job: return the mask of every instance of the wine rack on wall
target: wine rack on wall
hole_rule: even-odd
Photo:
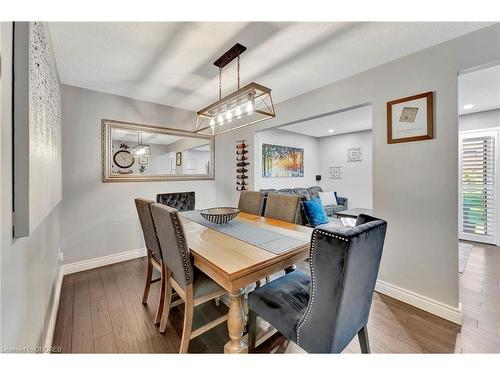
[[[248,161],[248,146],[245,140],[238,140],[236,143],[236,190],[240,191],[248,189],[248,167],[250,163]]]

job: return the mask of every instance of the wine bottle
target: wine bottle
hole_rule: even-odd
[[[239,173],[244,173],[248,172],[248,170],[244,168],[240,168],[236,169],[236,172]]]
[[[248,156],[243,156],[245,155],[238,157],[236,159],[237,161],[241,161],[248,160]]]
[[[248,177],[249,176],[243,175],[237,175],[237,179],[247,179]]]
[[[242,149],[243,150],[239,150],[235,153],[238,155],[243,155],[248,153],[248,150]]]
[[[250,164],[247,162],[238,162],[236,165],[239,167],[244,167],[246,166]]]
[[[248,184],[244,181],[246,180],[242,180],[242,182],[238,181],[237,180],[237,185],[246,185]]]
[[[242,191],[247,190],[245,186],[241,186],[243,187],[236,187],[237,192],[238,191]]]
[[[237,144],[236,147],[238,149],[243,149],[247,147],[248,146],[244,143],[240,143],[242,144]]]

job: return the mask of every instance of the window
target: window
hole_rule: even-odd
[[[482,132],[480,133],[466,133],[460,136],[460,170],[459,174],[460,184],[459,201],[461,239],[490,243],[496,243],[495,192],[495,158],[496,132]]]

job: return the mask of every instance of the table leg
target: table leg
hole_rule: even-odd
[[[240,353],[248,353],[248,348],[242,340],[245,322],[245,314],[243,306],[244,293],[244,289],[240,289],[234,293],[229,294],[231,299],[228,316],[228,321],[227,321],[229,336],[231,340],[225,345],[224,352],[229,354]]]

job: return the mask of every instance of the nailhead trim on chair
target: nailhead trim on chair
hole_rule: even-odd
[[[190,285],[191,283],[188,266],[187,265],[187,256],[185,246],[185,241],[183,241],[183,235],[181,230],[176,212],[171,212],[173,213],[170,213],[173,224],[176,231],[177,237],[177,244],[181,251],[181,253],[183,260],[184,269],[186,280],[187,285]]]
[[[335,235],[331,233],[316,229],[313,234],[311,242],[309,257],[309,262],[311,273],[311,298],[308,304],[304,319],[299,325],[297,329],[297,336],[296,334],[297,343],[300,347],[300,331],[307,321],[309,317],[315,301],[315,286],[316,288],[315,279],[315,274],[313,264],[313,255],[318,233],[330,237],[338,239],[349,242],[349,239]]]

